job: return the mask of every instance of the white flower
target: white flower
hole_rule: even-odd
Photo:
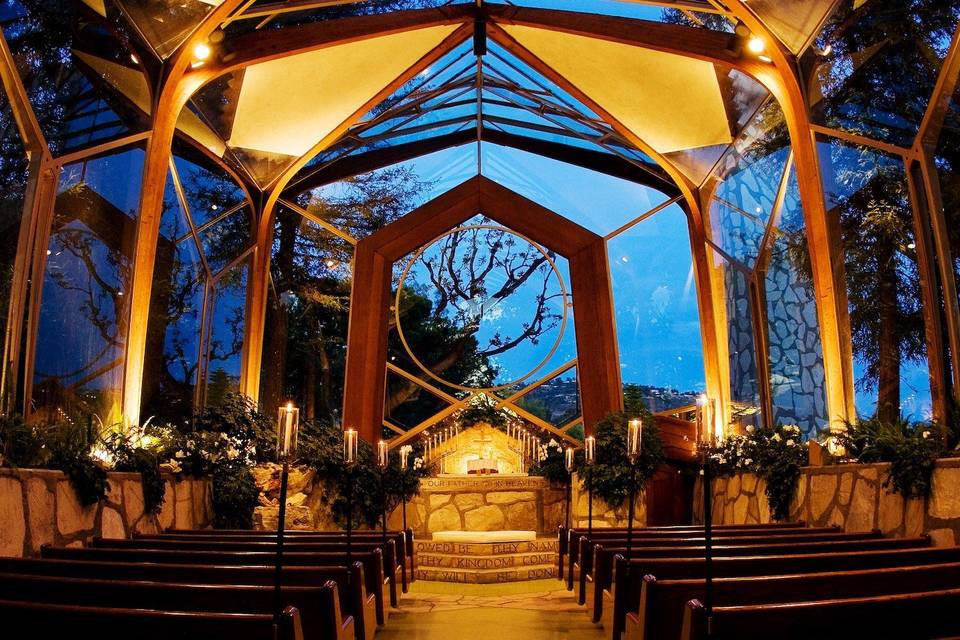
[[[753,462],[752,458],[748,458],[743,461],[743,463],[746,467],[747,466],[751,465]]]
[[[746,428],[746,430],[749,434],[750,433],[754,432],[755,428],[754,426],[750,425],[749,424]]]
[[[782,440],[782,439],[779,433],[775,433],[772,438],[774,441],[779,442]]]
[[[795,425],[789,425],[784,428],[784,429],[793,433],[798,434],[800,433],[800,429],[799,426]]]
[[[789,439],[786,441],[786,445],[789,446],[794,446],[795,443],[793,439]]]
[[[924,431],[922,432],[922,436],[924,439],[928,439],[930,436],[930,431]]]
[[[413,468],[415,469],[421,469],[424,463],[422,457],[418,457],[414,459]]]

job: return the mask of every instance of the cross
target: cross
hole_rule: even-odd
[[[481,431],[481,437],[473,441],[480,445],[480,455],[481,459],[488,459],[488,457],[484,452],[484,445],[492,443],[493,441],[492,437],[485,435],[486,431]]]

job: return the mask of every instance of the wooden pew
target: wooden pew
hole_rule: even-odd
[[[276,539],[276,532],[270,531],[231,529],[171,529],[159,534],[148,534],[134,533],[133,538],[147,538],[173,536],[191,538],[208,538],[229,539],[234,537],[249,539]],[[402,563],[406,570],[402,577],[407,580],[403,585],[403,593],[407,592],[408,583],[413,582],[415,569],[414,538],[414,531],[409,528],[405,531],[391,530],[387,532],[388,539],[395,540],[398,563]],[[284,537],[310,540],[335,539],[346,540],[346,532],[341,530],[328,531],[308,530],[285,530]],[[351,536],[355,539],[381,540],[382,532],[365,530],[352,532]]]
[[[129,539],[111,539],[94,537],[89,546],[104,548],[155,549],[228,551],[251,551],[276,552],[276,540],[246,540],[242,538],[223,540],[208,538],[200,540],[188,539],[182,540],[176,537],[143,538]],[[400,577],[405,573],[404,566],[397,563],[395,541],[388,539],[385,547],[381,538],[375,541],[367,540],[353,540],[350,548],[355,551],[367,552],[376,549],[383,549],[384,570],[386,578],[390,581],[390,602],[393,607],[398,606]],[[283,554],[300,552],[335,553],[346,553],[347,544],[336,540],[315,542],[294,539],[284,542]]]
[[[254,614],[191,612],[80,606],[0,600],[0,616],[6,629],[15,630],[17,637],[42,639],[65,638],[80,640],[161,640],[184,639],[223,640],[303,640],[299,611],[292,607],[285,609],[281,617],[278,633],[274,631],[274,615]]]
[[[744,640],[767,638],[782,640],[846,640],[850,638],[890,638],[917,639],[955,637],[960,635],[960,619],[955,614],[960,604],[960,589],[943,590],[883,596],[824,600],[820,601],[726,607],[714,607],[711,640]],[[698,640],[706,638],[706,610],[698,600],[692,600],[688,605],[684,618],[681,640]]]
[[[103,606],[106,602],[112,607],[131,609],[156,609],[161,610],[230,613],[252,613],[273,614],[275,605],[274,586],[190,584],[181,583],[41,576],[28,574],[0,573],[0,600],[86,606]],[[286,586],[282,588],[283,607],[292,606],[300,611],[305,640],[353,640],[355,632],[353,617],[341,614],[336,582],[330,581],[320,587]]]
[[[887,568],[956,562],[960,562],[960,547],[937,548],[928,547],[840,552],[829,554],[796,554],[776,556],[715,557],[713,564],[714,578],[802,574]],[[605,591],[604,624],[610,638],[618,638],[625,623],[626,611],[638,611],[644,575],[656,575],[658,580],[675,579],[703,579],[705,568],[704,558],[664,558],[634,559],[630,564],[630,572],[626,571],[626,560],[620,555],[615,560],[613,592]]]
[[[723,607],[807,600],[814,596],[818,599],[826,599],[888,595],[914,592],[960,588],[960,562],[929,565],[804,574],[719,578],[713,581],[714,605]],[[652,640],[660,638],[678,638],[681,633],[686,602],[693,599],[703,600],[705,596],[705,581],[701,579],[661,580],[648,574],[644,579],[640,596],[639,611],[627,613],[624,640]]]
[[[206,551],[98,548],[62,548],[43,545],[41,549],[41,558],[126,562],[219,565],[242,565],[274,567],[276,558],[276,553],[253,551]],[[375,600],[376,621],[378,625],[385,624],[389,613],[388,597],[389,585],[383,572],[382,551],[377,548],[367,552],[356,551],[350,558],[362,564],[368,593],[373,593]],[[292,552],[283,554],[284,566],[343,566],[346,562],[345,553]]]
[[[589,564],[591,571],[581,571],[580,596],[592,612],[594,621],[599,621],[603,606],[602,599],[604,590],[609,589],[612,582],[613,556],[618,553],[626,554],[626,540],[610,540],[590,544],[592,552],[584,556],[594,558]],[[883,546],[898,546],[902,543],[878,542],[882,539],[879,530],[870,532],[846,534],[841,532],[803,536],[771,536],[718,539],[713,541],[715,549],[730,549],[734,547],[765,548],[788,545],[797,552],[804,552],[823,543],[853,543],[872,540]],[[643,551],[645,557],[663,557],[674,555],[662,549],[673,548],[678,550],[676,557],[692,557],[704,555],[704,541],[701,537],[687,540],[671,540],[643,541],[639,544],[634,544],[635,556]],[[746,550],[732,550],[731,555],[742,555]],[[650,553],[644,553],[651,548],[661,549]]]
[[[145,581],[216,585],[255,585],[273,587],[275,579],[275,567],[257,566],[228,566],[86,561],[75,560],[24,558],[0,558],[0,572],[49,577],[65,577],[127,581]],[[341,611],[353,618],[356,640],[373,640],[376,628],[376,606],[374,596],[366,591],[362,564],[354,561],[351,567],[283,567],[282,582],[284,586],[298,586],[315,587],[331,580],[337,584]]]
[[[839,527],[807,528],[799,524],[783,525],[751,525],[715,527],[714,538],[766,535],[774,536],[785,535],[811,535],[841,531]],[[590,564],[591,555],[580,555],[581,538],[591,538],[584,529],[572,529],[568,531],[567,556],[567,588],[572,591],[580,576],[581,564]],[[669,527],[661,529],[638,529],[633,532],[636,539],[691,537],[703,537],[703,527]],[[596,541],[607,539],[623,539],[626,535],[626,529],[594,529],[592,539]]]

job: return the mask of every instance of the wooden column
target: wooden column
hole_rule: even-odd
[[[147,144],[144,165],[130,292],[130,319],[126,345],[123,398],[123,414],[124,426],[139,424],[140,416],[141,390],[155,259],[155,252],[172,145],[177,120],[188,99],[202,84],[206,77],[200,73],[189,74],[194,45],[206,40],[232,12],[243,4],[243,0],[225,0],[209,13],[166,63],[163,76],[153,107],[152,133]]]
[[[569,267],[576,323],[577,363],[577,378],[580,388],[582,417],[585,435],[591,435],[595,425],[609,413],[623,410],[622,385],[615,316],[607,251],[605,241],[599,239],[569,258]]]

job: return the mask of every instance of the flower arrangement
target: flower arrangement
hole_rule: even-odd
[[[772,428],[760,428],[748,427],[746,434],[730,436],[717,446],[707,446],[702,449],[713,474],[720,477],[727,477],[739,472],[754,473],[766,482],[766,494],[772,517],[780,522],[789,516],[789,509],[795,493],[802,466],[808,465],[808,449],[801,437],[800,427],[793,425],[779,425]]]

